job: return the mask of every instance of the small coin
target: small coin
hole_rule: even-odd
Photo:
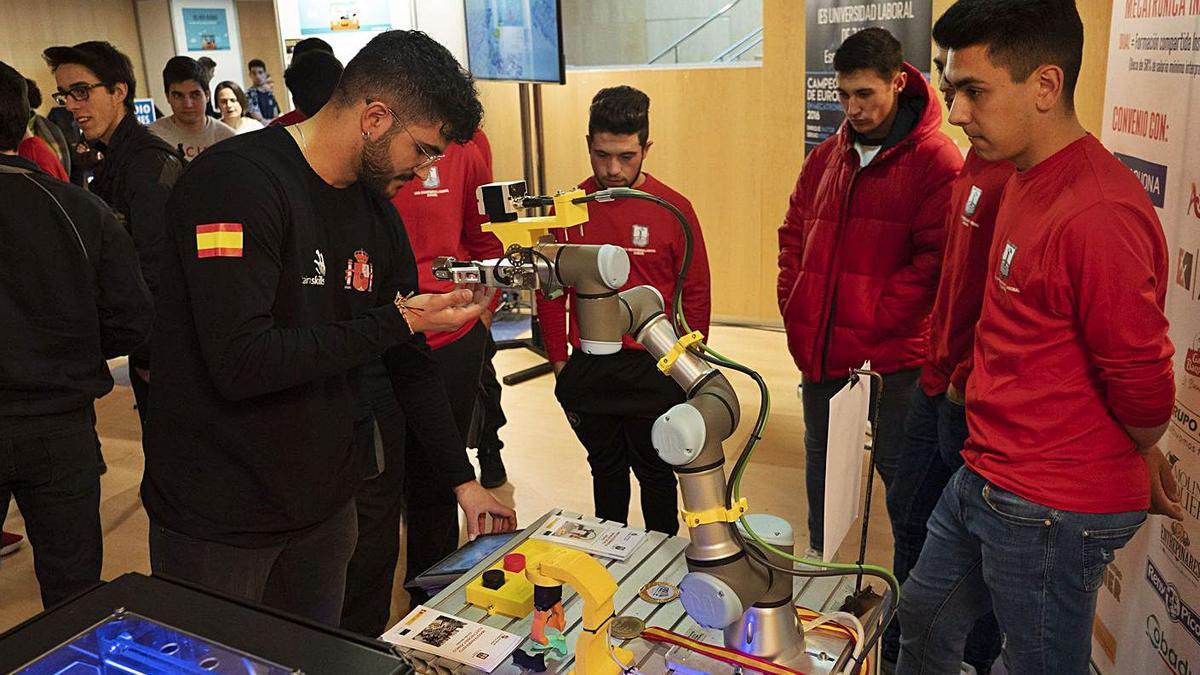
[[[615,638],[625,640],[635,638],[641,635],[645,629],[645,625],[644,621],[636,617],[630,616],[618,616],[613,619],[610,630],[610,634]]]
[[[639,596],[644,600],[653,604],[665,604],[673,601],[679,597],[679,590],[677,586],[665,581],[651,581],[642,587],[639,592]]]

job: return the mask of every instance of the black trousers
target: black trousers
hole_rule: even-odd
[[[672,467],[660,459],[651,442],[651,429],[655,420],[673,406],[685,401],[685,394],[675,382],[658,371],[654,358],[642,350],[623,350],[614,355],[592,356],[575,350],[558,378],[555,393],[576,435],[586,450],[593,481],[593,496],[597,517],[627,524],[631,490],[629,476],[631,470],[640,484],[642,509],[647,528],[673,535],[678,531],[678,502],[675,477]]]
[[[341,612],[347,565],[357,534],[353,501],[349,501],[323,522],[275,544],[251,548],[198,539],[164,528],[151,521],[149,536],[151,566],[154,573],[179,578],[333,626],[337,625]]]
[[[44,607],[51,606],[92,586],[100,580],[103,550],[99,505],[100,497],[99,468],[96,459],[96,441],[93,410],[89,406],[74,412],[32,417],[0,418],[0,524],[4,521],[11,493],[23,515],[27,534],[34,553],[34,566]]]
[[[466,439],[468,447],[473,447],[484,453],[501,450],[504,445],[497,432],[507,423],[501,404],[502,387],[498,379],[493,360],[497,352],[497,347],[491,333],[487,330],[477,401],[475,405],[469,432]]]
[[[375,415],[384,459],[384,469],[378,476],[364,482],[357,494],[359,537],[348,570],[345,601],[342,612],[342,628],[376,638],[386,630],[390,612],[394,575],[399,556],[399,532],[402,516],[407,528],[406,583],[458,548],[459,529],[457,503],[452,490],[441,486],[436,460],[428,456],[418,439],[409,432],[405,413],[396,402],[386,370],[380,362],[363,370],[362,390]],[[433,352],[441,371],[460,433],[466,436],[475,403],[487,330],[479,324],[458,340]],[[419,591],[410,591],[414,606],[428,599]]]
[[[135,404],[141,425],[144,429],[149,412],[150,382],[143,379],[136,371],[134,366],[130,363],[129,368],[129,377],[135,400]]]

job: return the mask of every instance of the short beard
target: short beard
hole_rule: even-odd
[[[358,169],[358,181],[362,183],[369,189],[388,198],[392,196],[388,191],[388,187],[391,182],[398,178],[406,182],[415,176],[411,171],[404,174],[397,174],[391,164],[388,151],[391,138],[398,129],[394,127],[377,139],[365,139]]]

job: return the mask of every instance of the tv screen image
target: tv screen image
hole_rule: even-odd
[[[465,10],[469,69],[475,79],[549,83],[561,83],[565,82],[559,0],[465,0]]]

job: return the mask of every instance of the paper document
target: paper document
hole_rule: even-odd
[[[446,658],[489,673],[502,664],[521,643],[523,638],[505,631],[476,623],[422,605],[415,608],[411,613],[381,636],[382,640],[429,654]]]
[[[864,439],[867,431],[871,386],[869,377],[863,376],[849,383],[830,400],[826,460],[824,538],[824,562],[832,561],[851,526],[859,515],[862,485]]]
[[[531,538],[541,540],[584,551],[591,554],[623,561],[627,559],[646,538],[648,532],[624,527],[617,524],[602,524],[558,516],[551,516]]]

